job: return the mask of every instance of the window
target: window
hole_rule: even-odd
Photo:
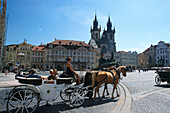
[[[51,44],[48,46],[51,48],[54,46]]]

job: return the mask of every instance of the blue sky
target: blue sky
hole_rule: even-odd
[[[99,24],[102,26],[102,30],[106,28],[106,24],[108,19],[108,15],[110,15],[113,26],[115,26],[116,30],[115,40],[116,42],[117,51],[124,50],[142,52],[152,44],[156,44],[162,40],[169,44],[170,40],[170,0],[8,0],[7,8],[7,12],[9,15],[7,35],[6,44],[14,44],[23,42],[25,37],[28,43],[35,45],[39,45],[41,42],[45,44],[55,40],[53,39],[61,39],[78,40],[88,42],[90,39],[90,28],[94,19],[95,11],[97,16]]]

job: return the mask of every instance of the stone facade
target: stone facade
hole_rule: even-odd
[[[31,61],[32,59],[31,63],[31,67],[36,68],[38,68],[44,70],[44,65],[45,67],[44,63],[45,59],[45,47],[38,46],[34,46],[32,50],[32,53],[31,58],[32,56]]]
[[[5,61],[4,56],[5,58],[5,51],[3,50],[5,50],[4,46],[5,42],[6,30],[6,13],[7,5],[6,7],[7,1],[8,0],[3,0],[3,2],[0,0],[0,67],[2,68],[4,64],[3,60],[4,61]]]
[[[23,43],[19,44],[15,44],[6,46],[5,58],[6,66],[12,65],[12,67],[17,66],[27,67],[27,68],[29,67],[30,69],[31,65],[31,56],[33,47],[34,46],[27,43],[24,41]],[[19,63],[18,65],[16,64]]]
[[[129,66],[136,69],[138,65],[138,54],[135,50],[135,52],[127,51],[119,51],[121,61],[121,65],[128,66]]]
[[[116,51],[115,34],[115,26],[113,30],[112,28],[112,23],[110,19],[110,15],[108,18],[107,26],[107,30],[104,29],[102,34],[100,37],[101,27],[102,26],[98,27],[98,22],[97,17],[95,14],[95,18],[93,22],[93,26],[91,28],[91,38],[89,42],[89,44],[96,48],[100,48],[101,50],[100,55],[101,56],[99,57],[104,56],[105,59],[111,59],[111,58],[116,60],[116,62],[119,62],[120,60],[119,56],[116,55],[119,55]]]
[[[17,55],[16,54],[16,49],[18,45],[14,44],[10,45],[9,45],[4,48],[6,48],[5,55],[5,65],[13,68],[15,65],[17,61],[16,60]]]
[[[165,66],[170,66],[169,61],[169,52],[168,54],[169,50],[170,44],[163,42],[165,41],[160,41],[157,46],[156,49],[156,65],[158,66],[162,66],[167,67]]]
[[[90,69],[95,67],[96,65],[96,52],[97,52],[93,47],[89,45],[84,42],[80,41],[66,40],[56,40],[52,42],[47,44],[45,48],[45,68],[48,70],[52,68],[57,68],[55,69],[61,70],[66,69],[66,59],[67,57],[71,57],[72,59],[73,68],[74,67],[78,69]]]

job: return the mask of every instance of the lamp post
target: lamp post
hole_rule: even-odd
[[[18,55],[20,58],[20,65],[22,68],[21,61],[22,63],[22,58],[24,58],[25,54],[23,53],[19,53]]]

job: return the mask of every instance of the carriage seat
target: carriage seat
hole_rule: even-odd
[[[56,84],[72,84],[73,83],[73,79],[75,78],[70,77],[68,78],[57,78],[56,80]]]
[[[16,79],[20,82],[18,83],[28,84],[37,85],[41,85],[42,83],[42,78],[29,76],[28,77],[21,75],[16,75],[15,78]]]

